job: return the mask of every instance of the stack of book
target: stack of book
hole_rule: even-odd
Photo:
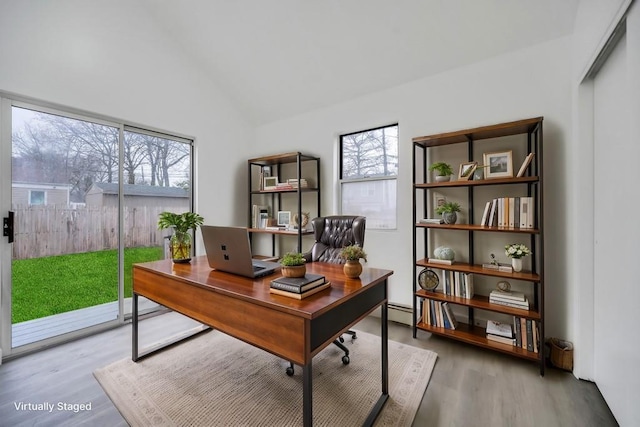
[[[515,345],[515,341],[511,324],[497,322],[492,320],[488,320],[486,330],[486,338],[489,340],[509,345]]]
[[[270,292],[276,294],[298,299],[302,299],[312,295],[325,289],[330,287],[330,282],[327,281],[323,275],[313,274],[306,274],[305,276],[300,278],[280,277],[271,281],[270,288]]]
[[[519,347],[538,354],[540,344],[539,327],[537,321],[514,316],[515,340],[515,345]]]
[[[428,325],[432,326],[441,327],[447,329],[456,329],[458,323],[448,303],[449,302],[442,302],[428,299],[424,301],[423,310],[423,322]]]
[[[502,305],[514,308],[519,308],[524,310],[528,310],[530,309],[528,300],[524,294],[520,292],[508,291],[502,291],[497,289],[490,292],[489,300],[491,304],[495,304]]]

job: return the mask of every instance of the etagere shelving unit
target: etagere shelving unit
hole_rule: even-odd
[[[413,138],[413,267],[417,276],[421,270],[426,268],[443,271],[453,271],[523,283],[528,286],[532,295],[529,311],[490,303],[488,295],[477,293],[470,299],[445,295],[441,292],[421,289],[414,280],[413,288],[414,338],[419,330],[464,342],[469,344],[537,362],[540,370],[540,374],[544,376],[544,288],[543,201],[543,148],[542,117],[528,119],[434,135]],[[496,151],[494,147],[503,147],[505,143],[504,137],[510,137],[520,135],[506,143],[523,144],[527,147],[517,147],[519,152],[534,153],[534,157],[524,176],[515,177],[519,164],[514,157],[513,177],[472,180],[452,180],[448,182],[430,182],[428,166],[432,161],[430,151],[438,147],[462,145],[469,162],[478,160],[478,153]],[[534,228],[524,228],[478,225],[485,200],[478,200],[476,194],[479,189],[487,186],[515,187],[522,196],[533,197],[535,214]],[[530,271],[504,272],[482,268],[485,260],[475,261],[476,236],[480,233],[488,233],[482,236],[485,243],[493,236],[508,233],[524,237],[532,251]],[[476,325],[475,316],[478,310],[510,316],[532,320],[538,323],[539,340],[538,353],[524,348],[487,340],[485,328]],[[429,217],[429,212],[433,212],[432,191],[445,191],[452,188],[466,189],[467,206],[465,212],[469,224],[439,224],[421,223],[419,219]],[[453,231],[466,232],[468,252],[464,261],[446,265],[428,261],[434,250],[432,242],[436,234],[445,239]],[[444,302],[467,310],[467,323],[460,322],[454,330],[433,326],[424,321],[424,304],[429,300]]]
[[[248,159],[248,223],[250,235],[259,234],[271,235],[271,256],[283,255],[276,253],[276,237],[297,237],[297,251],[302,253],[302,236],[308,234],[313,234],[311,229],[304,229],[300,226],[296,229],[274,230],[256,227],[252,227],[253,211],[253,206],[257,200],[259,204],[266,203],[273,215],[284,208],[286,199],[295,206],[293,212],[301,222],[303,211],[303,195],[310,194],[308,203],[315,206],[315,216],[320,216],[321,207],[320,176],[320,158],[298,152],[293,152]],[[275,177],[279,183],[289,179],[297,180],[297,188],[279,189],[264,189],[262,182],[265,168],[270,168],[270,176]],[[307,179],[310,184],[306,187],[300,185],[302,179]],[[312,219],[314,212],[309,212]],[[291,166],[286,169],[287,165]]]

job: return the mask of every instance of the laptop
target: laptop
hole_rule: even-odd
[[[280,267],[280,263],[263,261],[252,258],[249,236],[247,228],[239,227],[230,227],[204,225],[200,226],[206,253],[210,267],[214,269],[239,275],[246,277],[253,278],[261,277],[272,273]]]

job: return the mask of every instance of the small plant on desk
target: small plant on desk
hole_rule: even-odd
[[[280,261],[282,274],[286,277],[304,277],[306,273],[306,268],[305,264],[306,260],[303,254],[295,252],[288,252],[282,257]]]

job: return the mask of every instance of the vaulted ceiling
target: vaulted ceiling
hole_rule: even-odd
[[[369,93],[382,90],[501,54],[571,34],[579,0],[240,0],[140,0],[161,27],[227,94],[254,124],[266,123],[351,99]]]

